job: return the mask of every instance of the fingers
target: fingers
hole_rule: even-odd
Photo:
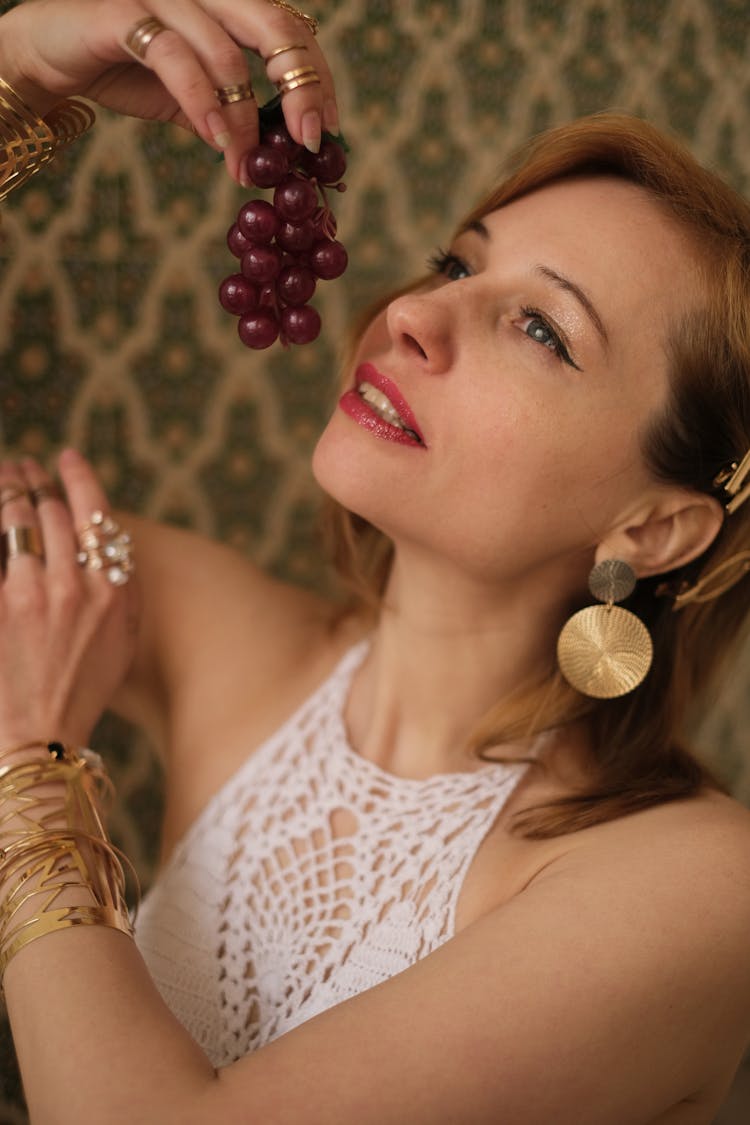
[[[238,183],[244,180],[243,156],[258,143],[257,103],[251,97],[220,106],[217,91],[246,84],[250,78],[242,48],[250,48],[267,61],[268,79],[274,84],[301,68],[311,68],[283,94],[282,107],[291,136],[314,152],[319,147],[322,129],[338,133],[338,113],[332,76],[323,54],[305,22],[265,0],[205,0],[201,3],[183,0],[177,8],[173,0],[152,0],[148,10],[136,4],[122,5],[122,41],[143,65],[154,72],[198,133],[206,142],[223,151],[228,171]],[[131,34],[139,23],[146,27],[139,43]]]
[[[35,510],[28,492],[25,479],[19,467],[10,461],[4,461],[0,466],[0,527],[2,547],[3,584],[7,585],[30,575],[38,574],[43,567],[44,545]]]

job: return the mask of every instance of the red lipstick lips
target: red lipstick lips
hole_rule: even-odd
[[[404,424],[405,429],[389,423],[369,405],[356,389],[345,392],[338,405],[355,421],[377,436],[390,441],[426,449],[426,444],[412,411],[395,384],[380,372],[372,364],[366,363],[359,366],[355,373],[355,385],[357,389],[366,382],[386,396]]]

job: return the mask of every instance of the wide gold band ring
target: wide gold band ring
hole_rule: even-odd
[[[251,100],[254,96],[252,85],[250,81],[243,83],[224,87],[216,88],[215,93],[221,105],[227,105],[246,100]]]
[[[319,21],[314,17],[299,10],[285,0],[268,0],[272,5],[286,12],[295,18],[303,22],[314,37],[319,29]]]
[[[0,552],[3,564],[22,555],[31,555],[41,559],[45,558],[40,531],[36,526],[18,526],[14,525],[9,527],[0,534]]]
[[[278,47],[271,51],[263,60],[266,65],[273,59],[284,53],[294,50],[308,50],[307,45],[300,43],[290,43]]]
[[[141,60],[144,60],[149,46],[155,37],[167,28],[157,17],[147,16],[137,22],[128,33],[125,40],[126,47]]]

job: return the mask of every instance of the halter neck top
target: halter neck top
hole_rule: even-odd
[[[343,717],[351,681],[370,644],[363,640],[350,649],[330,675],[281,727],[254,752],[212,798],[179,843],[142,902],[136,925],[136,942],[165,1001],[216,1067],[227,1065],[323,1011],[391,977],[432,952],[454,935],[457,902],[468,866],[526,767],[489,763],[469,772],[445,773],[418,780],[395,776],[357,754],[349,744]]]

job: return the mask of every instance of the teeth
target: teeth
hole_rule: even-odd
[[[358,393],[379,416],[388,423],[402,429],[408,429],[387,397],[380,391],[367,382],[362,382],[358,388]]]

